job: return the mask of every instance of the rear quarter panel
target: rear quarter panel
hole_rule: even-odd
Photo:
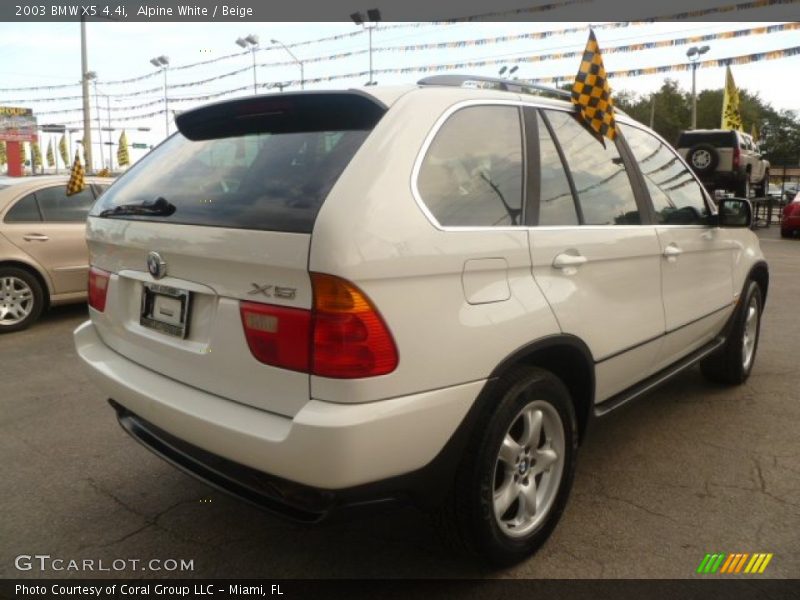
[[[345,277],[364,290],[379,310],[394,337],[399,353],[399,365],[394,372],[380,377],[351,381],[312,377],[311,397],[338,402],[362,402],[404,395],[484,379],[509,354],[531,340],[558,332],[558,325],[532,277],[526,228],[479,231],[441,231],[428,220],[414,199],[411,186],[413,166],[429,132],[446,109],[460,100],[476,97],[456,88],[426,90],[423,94],[412,92],[398,100],[378,125],[338,181],[321,210],[311,239],[310,270]],[[475,259],[505,259],[506,270],[485,276],[505,278],[510,294],[504,302],[468,303],[462,282],[466,261]],[[504,261],[490,260],[486,265],[502,265]],[[509,94],[496,96],[508,100]]]

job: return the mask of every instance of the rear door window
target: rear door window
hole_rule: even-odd
[[[572,113],[552,110],[543,111],[564,153],[566,161],[574,183],[585,225],[636,225],[642,223],[629,176],[614,142],[607,140],[603,144],[580,123]]]
[[[86,220],[90,209],[95,201],[94,194],[88,186],[82,191],[70,196],[66,196],[66,187],[63,183],[59,185],[42,189],[34,192],[45,221],[50,222],[82,222]]]
[[[720,131],[722,132],[687,132],[680,135],[678,143],[678,148],[688,148],[700,144],[707,144],[717,148],[730,148],[736,145],[737,141],[734,132]]]

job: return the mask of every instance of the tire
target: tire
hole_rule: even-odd
[[[44,307],[44,294],[38,279],[28,271],[14,267],[0,267],[0,334],[25,329],[38,319]]]
[[[757,197],[766,197],[768,192],[769,186],[769,170],[766,170],[762,179],[759,184],[755,188],[755,190]]]
[[[788,230],[784,230],[782,229],[780,233],[782,238],[791,238],[792,236],[792,232]]]
[[[574,475],[578,436],[574,406],[565,385],[550,372],[535,367],[519,367],[503,378],[487,404],[487,409],[468,443],[447,502],[440,511],[440,523],[451,544],[496,566],[508,566],[527,558],[538,549],[554,529],[564,509]],[[532,512],[527,500],[531,491],[537,507]]]
[[[750,174],[746,173],[744,178],[741,182],[737,183],[735,193],[737,197],[749,199],[750,197],[751,189]]]
[[[697,144],[689,149],[687,153],[687,162],[698,175],[706,175],[714,172],[719,162],[719,155],[717,149],[713,146],[709,144]]]
[[[728,339],[722,348],[701,362],[701,370],[705,377],[714,382],[731,385],[738,385],[744,383],[750,375],[755,360],[760,330],[761,315],[763,307],[762,296],[759,285],[755,281],[749,280],[742,303],[738,309]]]

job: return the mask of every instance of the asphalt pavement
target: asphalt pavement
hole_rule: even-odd
[[[695,367],[657,391],[598,423],[582,447],[572,495],[558,528],[536,556],[515,567],[497,572],[448,553],[427,516],[411,507],[313,528],[289,524],[201,484],[158,459],[121,430],[103,394],[92,384],[74,350],[71,333],[86,317],[86,306],[56,308],[30,330],[0,337],[0,577],[214,577],[325,578],[332,577],[691,578],[706,553],[774,553],[764,576],[800,578],[800,356],[798,306],[800,295],[800,240],[780,240],[777,227],[758,230],[771,270],[771,282],[755,368],[747,384],[733,389],[707,383]],[[69,570],[69,560],[91,560],[96,572]],[[35,560],[17,556],[50,555],[46,570]],[[171,570],[182,561],[192,561],[192,571]]]

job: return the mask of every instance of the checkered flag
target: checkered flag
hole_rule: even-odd
[[[80,161],[79,152],[76,150],[75,158],[66,190],[66,195],[69,196],[79,193],[84,190],[86,186],[85,181],[85,171],[83,166]]]
[[[130,164],[128,145],[126,134],[124,130],[123,130],[119,138],[117,154],[118,162],[119,166],[125,166]]]
[[[591,29],[580,67],[572,88],[572,103],[578,107],[581,116],[589,127],[600,136],[604,136],[614,141],[616,135],[616,129],[611,91],[603,64],[600,50],[594,33]]]

